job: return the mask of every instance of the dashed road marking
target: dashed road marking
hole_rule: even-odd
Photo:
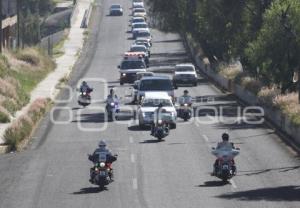
[[[135,190],[139,189],[138,188],[137,178],[134,178],[132,182],[133,188]]]
[[[133,137],[129,137],[129,141],[132,145],[133,142],[134,144]]]
[[[134,163],[135,163],[135,155],[133,154],[131,154],[131,162]]]
[[[208,135],[207,137],[204,133],[202,136],[204,139],[209,149],[211,149],[211,145],[209,144],[209,140]]]
[[[237,186],[233,179],[230,179],[229,181],[232,187],[232,188],[237,189]]]

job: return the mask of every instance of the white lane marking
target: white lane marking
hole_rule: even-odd
[[[204,133],[202,136],[204,139],[209,149],[211,149],[211,145],[209,144],[209,140],[208,135],[207,137]]]
[[[135,155],[133,154],[131,154],[131,162],[134,163],[135,163]]]
[[[132,182],[133,188],[135,190],[139,189],[138,188],[137,178],[134,178]]]
[[[209,142],[209,138],[205,135],[202,135],[206,142]]]
[[[229,181],[233,188],[236,189],[237,189],[237,186],[233,179],[230,179]]]
[[[133,142],[134,144],[133,137],[129,137],[129,141],[132,145]]]

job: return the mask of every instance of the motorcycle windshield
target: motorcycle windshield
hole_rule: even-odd
[[[218,158],[222,159],[226,161],[226,160],[230,160],[232,159],[239,154],[239,151],[231,148],[225,147],[224,148],[220,148],[212,151],[212,155],[213,154]]]

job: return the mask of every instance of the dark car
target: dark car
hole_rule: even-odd
[[[110,15],[113,16],[122,16],[123,14],[123,10],[121,6],[122,5],[116,4],[112,5],[111,4],[110,11]]]

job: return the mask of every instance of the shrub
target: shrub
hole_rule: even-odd
[[[280,95],[280,90],[275,86],[271,86],[273,87],[263,87],[258,93],[258,99],[261,104],[266,106],[269,107],[274,107],[274,101],[275,97]]]
[[[237,65],[230,65],[226,64],[222,64],[220,65],[218,70],[221,75],[228,79],[235,79],[241,72],[242,74],[242,72]]]
[[[241,78],[241,86],[242,86],[247,90],[255,94],[256,96],[262,87],[262,85],[260,81],[253,78],[249,76],[248,76]]]
[[[298,102],[298,94],[296,93],[288,93],[290,94],[280,95],[276,96],[274,100],[274,105],[280,109],[286,115],[290,118],[292,123],[297,126],[300,126],[300,106]]]
[[[4,138],[7,145],[9,145],[12,150],[17,150],[18,144],[22,141],[30,136],[33,127],[33,123],[31,120],[28,116],[24,116],[22,117],[12,124],[12,126],[7,129],[4,134]]]
[[[21,60],[35,66],[38,66],[40,63],[40,56],[37,50],[33,48],[26,48],[22,50],[19,50],[16,54],[17,59]]]
[[[10,122],[10,117],[9,113],[6,109],[1,106],[0,107],[0,123],[5,123]]]
[[[18,144],[24,140],[29,138],[34,128],[45,113],[49,105],[49,100],[47,99],[38,99],[32,103],[29,108],[26,114],[26,115],[21,117],[12,124],[12,126],[7,129],[4,134],[4,138],[6,143],[10,146],[12,150],[17,150],[18,148]]]
[[[6,80],[5,80],[1,78],[0,79],[0,93],[7,97],[12,98],[17,98],[17,96],[16,87],[12,84]]]

